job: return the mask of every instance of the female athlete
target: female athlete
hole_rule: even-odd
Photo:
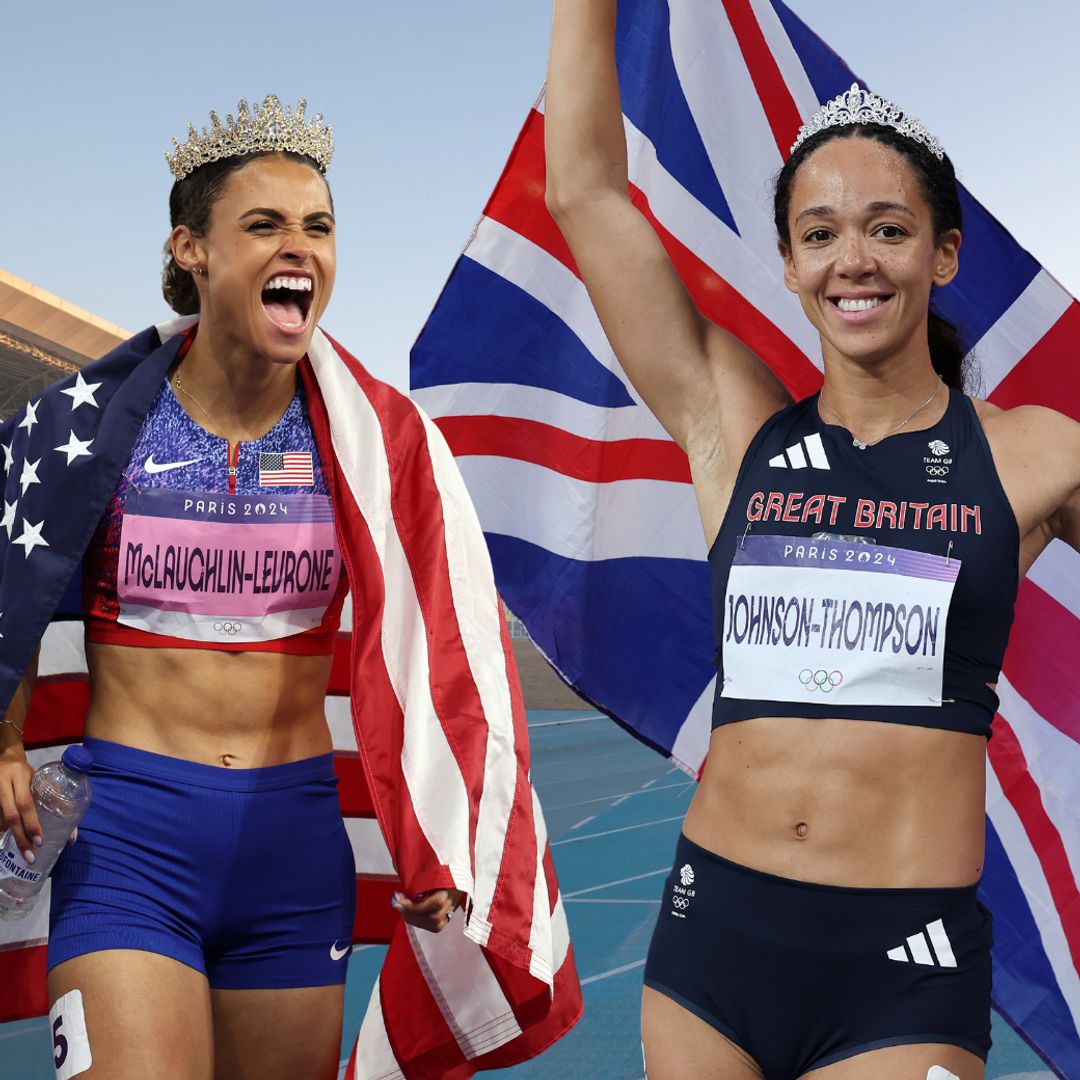
[[[979,1080],[989,1045],[991,918],[975,899],[984,851],[984,756],[1018,580],[1054,536],[1080,549],[1080,425],[1048,408],[1001,409],[965,395],[957,337],[931,309],[931,296],[958,274],[963,226],[952,164],[922,125],[857,89],[814,116],[776,181],[775,214],[785,281],[820,336],[826,371],[822,392],[795,404],[761,357],[699,314],[648,223],[631,204],[614,50],[616,0],[556,0],[546,109],[548,198],[618,358],[648,405],[687,455],[710,553],[720,672],[708,763],[684,825],[646,966],[641,1025],[649,1080],[699,1078]],[[813,662],[842,641],[850,664]]]
[[[79,994],[93,1063],[84,1075],[112,1080],[335,1077],[338,1068],[345,975],[355,912],[355,867],[339,811],[324,700],[346,581],[335,534],[333,509],[297,370],[333,291],[336,264],[333,204],[324,174],[332,152],[330,130],[266,98],[259,123],[242,106],[240,135],[222,147],[195,135],[169,159],[175,178],[164,296],[178,313],[199,315],[155,397],[84,559],[83,602],[91,696],[85,735],[95,758],[93,804],[54,873],[49,951],[49,1002]],[[41,834],[21,739],[33,678],[26,676],[0,727],[0,809],[28,861]],[[421,899],[399,898],[395,904],[411,924],[436,932],[447,925],[461,894],[441,889]],[[219,606],[204,613],[207,594]]]

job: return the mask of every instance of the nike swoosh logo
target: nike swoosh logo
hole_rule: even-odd
[[[336,961],[341,959],[348,955],[351,951],[351,945],[343,949],[338,950],[335,943],[330,948],[330,955],[332,960]]]
[[[199,462],[202,458],[191,459],[186,461],[165,463],[158,463],[154,461],[153,453],[145,460],[144,469],[148,474],[156,474],[188,466]]]

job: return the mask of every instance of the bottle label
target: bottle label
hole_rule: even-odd
[[[24,859],[18,847],[13,834],[9,831],[6,836],[5,841],[0,851],[0,879],[12,878],[31,883],[37,883],[42,877],[42,873],[33,869]]]

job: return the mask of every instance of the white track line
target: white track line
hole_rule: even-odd
[[[662,902],[658,899],[619,899],[589,898],[580,898],[570,899],[564,898],[565,903],[608,904],[651,905],[658,905]]]
[[[554,811],[589,805],[595,803],[606,802],[614,796],[602,797],[574,802],[569,804],[551,805],[543,801],[545,816],[549,816]],[[611,807],[619,805],[629,798],[646,793],[639,789],[634,791],[618,793],[615,797],[615,801],[611,803]],[[663,785],[651,790],[661,790],[679,788],[685,789],[688,785],[681,783]]]
[[[562,894],[564,901],[591,892],[632,882],[659,875],[668,873],[670,868],[667,867],[639,874],[624,878],[602,883],[572,892]]]
[[[603,831],[578,837],[569,837],[550,843],[552,847],[568,843],[588,840],[605,836],[676,821],[682,821],[685,815],[678,815],[670,817]]]
[[[643,967],[646,962],[645,958],[637,961],[582,979],[580,984],[583,986],[615,976],[637,968]]]
[[[528,724],[528,730],[532,731],[543,728],[564,726],[568,725],[607,719],[603,714],[597,714],[592,716],[551,721],[546,721]]]

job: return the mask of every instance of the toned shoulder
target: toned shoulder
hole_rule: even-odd
[[[1080,448],[1080,423],[1055,409],[1037,405],[1021,405],[1008,409],[1004,409],[987,401],[972,397],[972,402],[988,436],[995,440],[1003,440],[1011,446],[1016,443],[1034,449],[1044,447],[1059,454],[1063,448],[1074,446]]]

